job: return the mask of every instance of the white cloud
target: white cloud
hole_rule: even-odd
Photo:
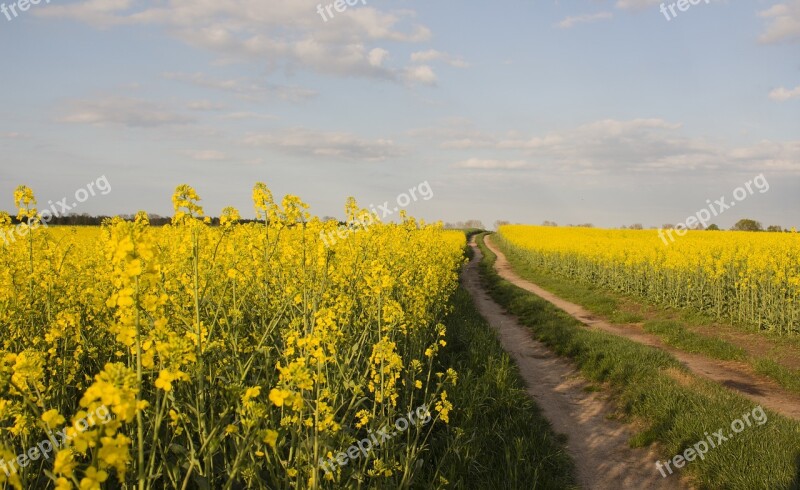
[[[800,0],[788,0],[788,1],[774,5],[768,9],[759,12],[759,16],[768,20],[768,25],[759,40],[763,43],[775,43],[787,41],[792,42],[796,42],[800,41]]]
[[[558,23],[557,26],[563,29],[567,29],[579,24],[593,23],[605,20],[609,20],[613,18],[613,14],[610,12],[602,12],[594,14],[589,14],[578,16],[571,16],[566,18]]]
[[[526,162],[521,160],[507,161],[502,160],[486,159],[470,158],[470,159],[459,162],[453,165],[454,168],[469,169],[481,169],[485,170],[508,169],[519,169],[527,166]]]
[[[403,155],[405,151],[397,146],[391,139],[381,139],[370,141],[345,132],[328,132],[307,130],[298,128],[265,133],[250,133],[244,139],[244,143],[253,146],[274,149],[286,153],[332,159],[371,162],[376,162]]]
[[[664,0],[618,0],[615,5],[617,8],[625,10],[642,10],[646,8],[662,4]]]
[[[223,153],[219,151],[213,150],[203,150],[199,151],[188,151],[184,153],[195,160],[202,161],[219,161],[227,159],[227,156]]]
[[[614,7],[621,10],[640,12],[650,9],[656,9],[663,4],[668,6],[677,3],[676,0],[617,0]],[[713,3],[727,3],[729,0],[707,0]],[[698,0],[705,5],[706,1]],[[693,4],[697,2],[692,1]]]
[[[217,79],[202,73],[164,73],[163,75],[166,79],[188,83],[196,86],[230,92],[246,99],[254,99],[275,98],[292,101],[301,101],[313,98],[318,94],[314,91],[294,86],[287,86],[244,79]]]
[[[659,119],[637,119],[622,121],[609,119],[594,122],[569,129],[522,138],[518,136],[502,138],[476,132],[459,139],[447,139],[441,146],[448,149],[482,149],[493,154],[488,158],[473,158],[456,163],[457,168],[475,168],[499,170],[531,169],[580,174],[669,173],[692,171],[775,171],[800,173],[800,141],[763,141],[753,145],[735,146],[684,135],[682,125]],[[456,133],[455,128],[447,128],[435,135],[445,138]],[[462,130],[470,127],[462,123]]]
[[[389,52],[381,48],[375,48],[370,51],[368,56],[369,62],[371,66],[376,67],[381,67],[384,63],[384,61],[388,58]]]
[[[442,142],[440,146],[444,149],[472,149],[485,147],[491,143],[487,139],[479,138],[462,138],[460,139],[453,139]]]
[[[405,75],[405,79],[412,83],[417,83],[427,85],[435,85],[437,81],[437,77],[431,67],[427,65],[421,65],[407,69]]]
[[[787,89],[783,87],[778,88],[769,93],[769,97],[770,99],[781,102],[789,100],[795,98],[800,98],[800,86],[793,89]]]
[[[754,145],[736,148],[726,152],[725,157],[729,159],[737,166],[743,168],[752,168],[758,170],[800,174],[800,141],[780,142],[765,140]]]
[[[226,106],[207,100],[198,100],[196,101],[190,101],[186,106],[188,110],[195,111],[216,111],[223,110]]]
[[[476,128],[470,121],[457,118],[453,118],[442,121],[434,127],[428,127],[415,129],[408,131],[408,135],[416,139],[421,139],[438,146],[443,149],[471,149],[491,147],[496,143],[494,137]]]
[[[135,128],[149,128],[189,123],[194,120],[163,107],[145,100],[125,97],[115,97],[111,96],[92,100],[84,99],[71,101],[65,115],[56,119],[60,122],[99,125],[118,125]]]
[[[448,64],[454,67],[461,68],[466,68],[470,65],[462,59],[437,50],[432,49],[430,50],[415,52],[411,54],[411,61],[415,63],[428,63],[436,61],[440,61]]]
[[[526,139],[506,139],[498,143],[498,149],[519,150],[550,168],[571,169],[577,171],[626,171],[696,169],[710,164],[713,154],[712,148],[701,140],[691,140],[682,136],[678,131],[682,126],[659,119],[638,119],[622,121],[608,119],[586,124],[570,130],[550,133]]]
[[[374,51],[382,43],[424,43],[432,37],[431,29],[415,22],[415,12],[408,10],[383,11],[371,6],[353,8],[324,23],[317,13],[318,0],[165,0],[152,3],[139,0],[84,0],[64,5],[52,5],[36,14],[60,19],[69,18],[100,28],[110,28],[122,25],[153,25],[162,27],[168,34],[191,46],[214,52],[223,60],[269,61],[268,68],[293,70],[299,67],[320,73],[339,76],[355,76],[400,81],[408,67],[390,67],[374,63],[385,59]]]
[[[277,117],[273,115],[267,114],[263,114],[254,112],[246,111],[242,111],[238,112],[233,112],[220,116],[224,119],[237,120],[251,119],[272,120],[277,119]]]

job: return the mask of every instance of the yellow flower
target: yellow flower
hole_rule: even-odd
[[[72,450],[68,448],[62,449],[57,452],[53,468],[53,473],[57,475],[61,475],[67,478],[71,478],[73,476],[73,472],[76,466]]]
[[[268,445],[274,449],[276,448],[277,439],[279,435],[277,431],[271,430],[267,430],[264,439],[263,437],[263,442]]]
[[[103,464],[115,468],[122,480],[127,470],[127,466],[131,459],[129,448],[131,440],[122,434],[117,434],[116,437],[101,437],[102,446],[99,451],[98,457]]]
[[[14,199],[16,206],[18,209],[17,219],[20,221],[37,218],[38,214],[36,208],[30,206],[37,204],[33,191],[28,186],[18,186],[14,193]]]
[[[64,424],[65,418],[59,414],[58,410],[52,409],[44,413],[41,418],[45,423],[50,430],[54,429]]]
[[[54,488],[56,490],[72,490],[73,488],[71,481],[66,478],[62,477],[60,477],[56,479],[56,480]]]
[[[9,471],[9,475],[6,475],[5,471],[0,470],[0,488],[5,488],[5,483],[18,490],[22,490],[22,483],[18,473]],[[0,460],[7,462],[13,461],[17,457],[12,452],[0,446]]]
[[[276,389],[272,389],[269,395],[270,400],[275,406],[282,407],[287,399],[291,398],[291,393],[287,390]]]
[[[260,395],[261,391],[261,387],[250,387],[252,388],[248,388],[242,398],[242,403],[246,403],[251,400],[256,398]]]
[[[371,414],[369,410],[362,410],[355,414],[358,420],[356,424],[356,428],[362,428],[368,424],[371,418]]]
[[[225,207],[222,211],[220,218],[220,225],[226,228],[229,228],[233,225],[241,220],[241,217],[238,210],[233,207]]]
[[[443,422],[449,423],[449,414],[453,407],[452,403],[447,400],[447,392],[443,391],[440,396],[440,400],[436,402],[435,408]]]
[[[89,467],[86,471],[85,477],[80,482],[80,490],[100,490],[101,488],[100,484],[104,482],[108,479],[108,475],[105,471],[99,470],[93,467]]]
[[[215,413],[224,420],[214,433],[220,438],[256,437],[255,459],[241,458],[210,440],[204,447],[219,468],[239,466],[246,485],[268,465],[277,467],[301,486],[319,486],[323,476],[313,467],[329,443],[344,440],[353,428],[381,427],[395,419],[400,407],[410,407],[428,385],[425,374],[440,371],[424,353],[428,346],[434,358],[446,335],[438,320],[447,316],[463,259],[465,235],[398,215],[397,223],[381,223],[372,210],[359,209],[354,199],[346,203],[348,228],[310,215],[306,203],[290,195],[276,203],[267,185],[259,184],[252,191],[258,220],[244,224],[235,208],[223,209],[219,226],[209,226],[196,191],[187,185],[175,189],[173,225],[152,227],[147,213],[106,219],[100,228],[52,227],[0,245],[0,298],[3,348],[0,352],[0,393],[0,421],[4,421],[3,442],[20,450],[42,429],[58,430],[60,424],[76,423],[66,431],[71,440],[42,467],[52,472],[50,487],[63,490],[129,486],[140,469],[134,450],[161,457],[151,435],[160,432],[179,447],[192,448],[192,434]],[[374,477],[402,475],[403,447],[386,447],[385,463]],[[36,221],[33,191],[21,187],[15,195],[20,212]],[[337,466],[323,477],[333,485],[350,480],[357,468]],[[16,481],[0,471],[0,487],[21,490],[37,483]],[[170,457],[180,469],[192,464],[190,454],[172,451]],[[137,416],[143,416],[145,440],[140,448],[136,428]],[[10,217],[0,212],[0,232],[12,232]],[[196,414],[196,402],[206,394],[206,414]],[[26,399],[42,409],[40,420],[25,404]],[[303,443],[314,437],[327,444],[317,447]],[[16,456],[0,452],[0,458],[10,461]],[[153,215],[153,225],[166,223]]]
[[[173,387],[171,382],[179,380],[189,382],[190,378],[187,374],[180,371],[176,371],[165,369],[160,371],[159,376],[155,382],[155,387],[164,391],[167,392],[171,391]]]
[[[201,199],[195,190],[189,185],[184,184],[177,187],[172,198],[175,212],[173,219],[173,224],[184,224],[189,222],[193,218],[204,218],[204,213],[203,208],[197,204]]]

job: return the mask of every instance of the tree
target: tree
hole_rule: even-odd
[[[720,229],[717,224],[712,224],[708,226],[707,231],[720,231]]]
[[[732,230],[737,231],[748,231],[752,232],[763,231],[762,223],[751,219],[741,219],[733,226]]]
[[[509,225],[510,223],[509,221],[501,220],[497,220],[494,224],[496,230],[497,230],[502,226]]]
[[[629,229],[634,230],[643,230],[643,225],[639,223],[633,223],[629,228]]]
[[[557,223],[553,221],[545,220],[542,225],[542,226],[553,227],[557,227],[558,225]]]
[[[463,228],[467,228],[484,229],[483,223],[479,220],[474,219],[470,220],[467,220],[464,224]]]
[[[784,231],[782,227],[778,225],[770,225],[767,229],[766,231],[769,232],[782,232]]]

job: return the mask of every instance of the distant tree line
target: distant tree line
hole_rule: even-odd
[[[752,219],[741,219],[735,223],[731,229],[731,231],[737,231],[760,232],[764,231],[769,232],[790,232],[794,230],[784,228],[779,225],[771,225],[765,228],[763,226],[760,222]],[[712,224],[705,228],[698,224],[693,229],[712,231],[721,231],[720,227],[716,224]],[[662,229],[670,229],[674,228],[674,225],[669,224],[662,225]]]
[[[95,216],[84,213],[80,214],[73,214],[75,213],[63,216],[53,216],[48,221],[47,226],[100,226],[105,220],[111,217],[103,215]],[[166,217],[155,214],[148,215],[151,226],[159,227],[170,224],[172,220],[171,217]],[[132,221],[136,216],[132,214],[124,214],[119,216],[123,219]],[[215,226],[219,225],[219,217],[211,217],[211,225]],[[12,214],[11,218],[14,225],[21,223]],[[255,222],[255,220],[242,219],[239,223],[250,223]]]
[[[770,225],[765,230],[761,223],[755,220],[749,219],[742,219],[737,222],[732,228],[732,230],[737,231],[752,231],[759,232],[757,231],[776,232],[790,232],[791,230],[783,228],[779,225]]]
[[[732,231],[771,232],[793,232],[794,228],[790,230],[778,225],[771,225],[765,228],[760,222],[752,219],[740,219],[731,229]],[[713,224],[705,228],[699,223],[690,229],[697,230],[720,231],[719,225]],[[639,230],[643,230],[644,226],[640,223],[635,223],[630,225],[622,225],[619,229]],[[556,221],[545,220],[541,226],[550,227],[557,227],[560,225]],[[575,225],[571,224],[565,225],[568,227],[575,227],[594,228],[593,224],[589,223],[585,223]],[[497,229],[501,226],[511,224],[509,221],[497,220],[494,227]],[[676,225],[670,224],[662,224],[661,229],[674,229]],[[659,227],[651,227],[651,229],[656,229]]]
[[[444,226],[445,229],[485,229],[483,223],[479,220],[474,219],[470,220],[464,221],[459,221],[455,223],[445,223]]]
[[[584,223],[582,224],[570,224],[564,225],[567,227],[594,228],[594,225],[591,223]],[[558,223],[553,221],[545,220],[542,224],[541,226],[550,227],[558,227],[559,225]]]

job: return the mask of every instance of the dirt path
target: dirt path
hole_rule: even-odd
[[[654,463],[660,458],[652,449],[631,449],[628,442],[633,433],[628,427],[608,418],[614,411],[613,406],[599,394],[585,391],[586,383],[568,361],[552,353],[541,343],[533,339],[528,328],[524,327],[488,296],[481,284],[478,268],[481,252],[472,242],[475,256],[465,269],[463,277],[464,286],[470,293],[480,312],[495,330],[505,350],[513,357],[526,384],[528,392],[534,399],[556,431],[568,436],[567,448],[576,463],[578,482],[582,488],[602,490],[639,489],[678,489],[689,488],[676,474],[665,479],[658,472]]]
[[[501,277],[519,287],[535,294],[551,303],[586,325],[623,337],[645,345],[651,346],[667,351],[698,376],[714,381],[748,398],[764,407],[796,420],[800,420],[800,396],[788,392],[771,380],[756,374],[747,364],[740,362],[715,360],[700,355],[687,353],[666,345],[656,336],[643,332],[641,328],[634,325],[615,325],[601,319],[582,307],[561,298],[522,278],[514,271],[504,255],[487,237],[485,241],[488,248],[497,255],[495,267]]]

